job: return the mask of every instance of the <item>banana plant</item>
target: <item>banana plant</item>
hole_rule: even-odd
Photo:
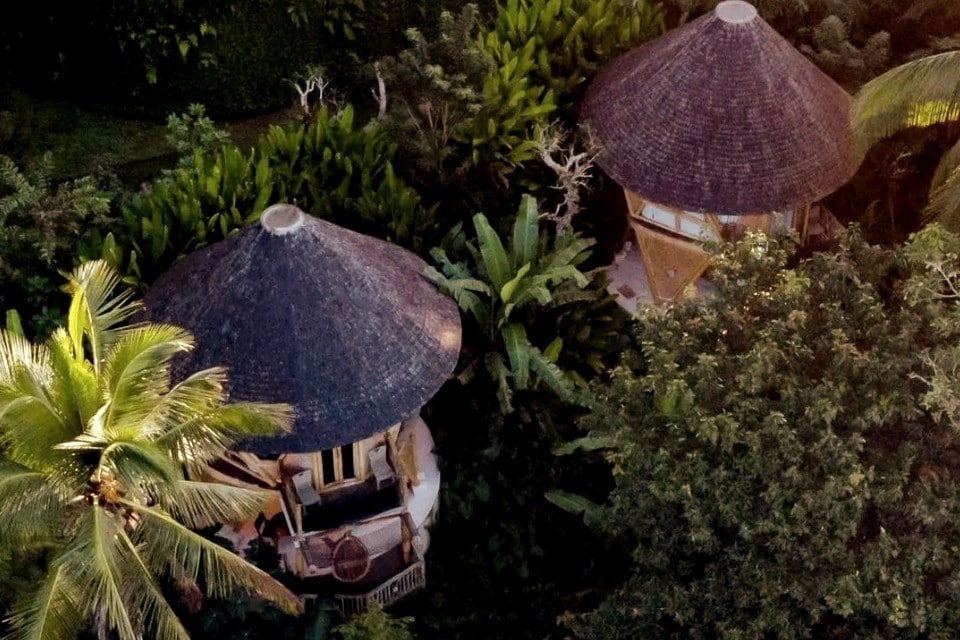
[[[424,275],[455,300],[465,315],[472,318],[480,336],[481,345],[460,377],[462,382],[469,380],[481,364],[496,384],[499,402],[504,413],[512,412],[512,391],[527,389],[542,383],[564,400],[581,403],[589,401],[587,395],[577,388],[573,377],[556,365],[563,341],[555,337],[541,349],[531,340],[524,322],[525,316],[550,304],[558,287],[569,282],[580,288],[587,286],[589,279],[577,268],[588,255],[593,241],[572,235],[552,242],[539,230],[539,214],[535,198],[524,195],[510,237],[506,245],[481,212],[472,219],[476,241],[468,241],[461,225],[454,228],[441,246],[433,249],[430,253],[440,268],[428,267]],[[453,261],[447,251],[467,254],[465,260]]]

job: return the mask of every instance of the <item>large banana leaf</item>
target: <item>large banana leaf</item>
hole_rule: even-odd
[[[534,198],[529,195],[524,195],[513,228],[513,238],[510,255],[512,269],[516,271],[523,265],[532,263],[536,259],[539,242],[539,214],[537,204]]]
[[[524,327],[518,323],[508,323],[502,327],[501,332],[509,361],[515,388],[524,389],[528,387],[530,368],[530,345]]]
[[[537,376],[541,380],[561,398],[567,401],[583,405],[589,405],[592,400],[588,394],[578,391],[573,382],[559,367],[548,359],[534,346],[529,345],[529,367]]]
[[[479,213],[472,218],[477,235],[484,268],[494,290],[500,291],[503,287],[512,277],[510,263],[502,242],[498,235],[493,229],[483,214]]]

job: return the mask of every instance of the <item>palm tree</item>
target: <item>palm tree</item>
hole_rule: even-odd
[[[209,596],[222,597],[241,587],[294,613],[299,607],[296,597],[271,577],[193,530],[222,523],[243,521],[262,509],[266,493],[188,479],[187,471],[214,461],[240,435],[267,435],[289,425],[292,413],[288,406],[245,403],[225,404],[225,370],[216,368],[200,371],[170,386],[171,358],[192,348],[191,336],[179,327],[155,324],[119,326],[139,309],[129,292],[113,295],[120,277],[101,260],[82,265],[70,277],[66,290],[73,295],[66,328],[57,329],[45,344],[32,344],[20,334],[0,331],[0,548],[14,555],[41,548],[49,559],[43,580],[13,604],[8,638],[46,640],[74,638],[84,627],[96,629],[100,636],[134,640],[148,634],[161,640],[189,638],[163,593],[169,586],[201,586]]]
[[[922,58],[896,67],[865,84],[854,98],[853,117],[855,138],[860,152],[864,153],[881,139],[907,128],[960,121],[960,51],[951,51]],[[923,214],[924,222],[935,220],[953,231],[960,231],[960,141],[944,154],[934,174],[929,193],[929,202]]]

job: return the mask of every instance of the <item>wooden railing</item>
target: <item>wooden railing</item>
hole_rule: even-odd
[[[426,583],[425,564],[422,558],[374,589],[364,594],[346,595],[333,595],[337,606],[344,618],[349,618],[365,611],[371,602],[377,602],[385,607],[390,605],[404,597],[425,587]]]

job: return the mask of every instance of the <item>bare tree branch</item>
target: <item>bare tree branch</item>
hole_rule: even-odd
[[[543,162],[557,174],[557,185],[552,188],[562,191],[563,199],[552,213],[543,213],[540,217],[553,221],[556,225],[557,234],[562,235],[571,227],[573,218],[581,211],[580,198],[581,190],[588,187],[598,150],[594,149],[576,152],[576,142],[566,143],[567,133],[556,124],[540,130],[538,141],[538,151]]]
[[[312,117],[314,109],[314,105],[322,105],[324,101],[324,93],[330,83],[324,79],[322,67],[314,67],[307,70],[305,77],[301,82],[291,80],[287,80],[297,92],[299,97],[298,101],[301,113],[305,121],[309,121]],[[310,99],[313,92],[318,95],[315,100]]]
[[[371,92],[378,104],[378,114],[377,119],[381,121],[385,119],[388,104],[384,78],[382,74],[379,61],[374,66],[377,82],[377,89],[371,89]]]

